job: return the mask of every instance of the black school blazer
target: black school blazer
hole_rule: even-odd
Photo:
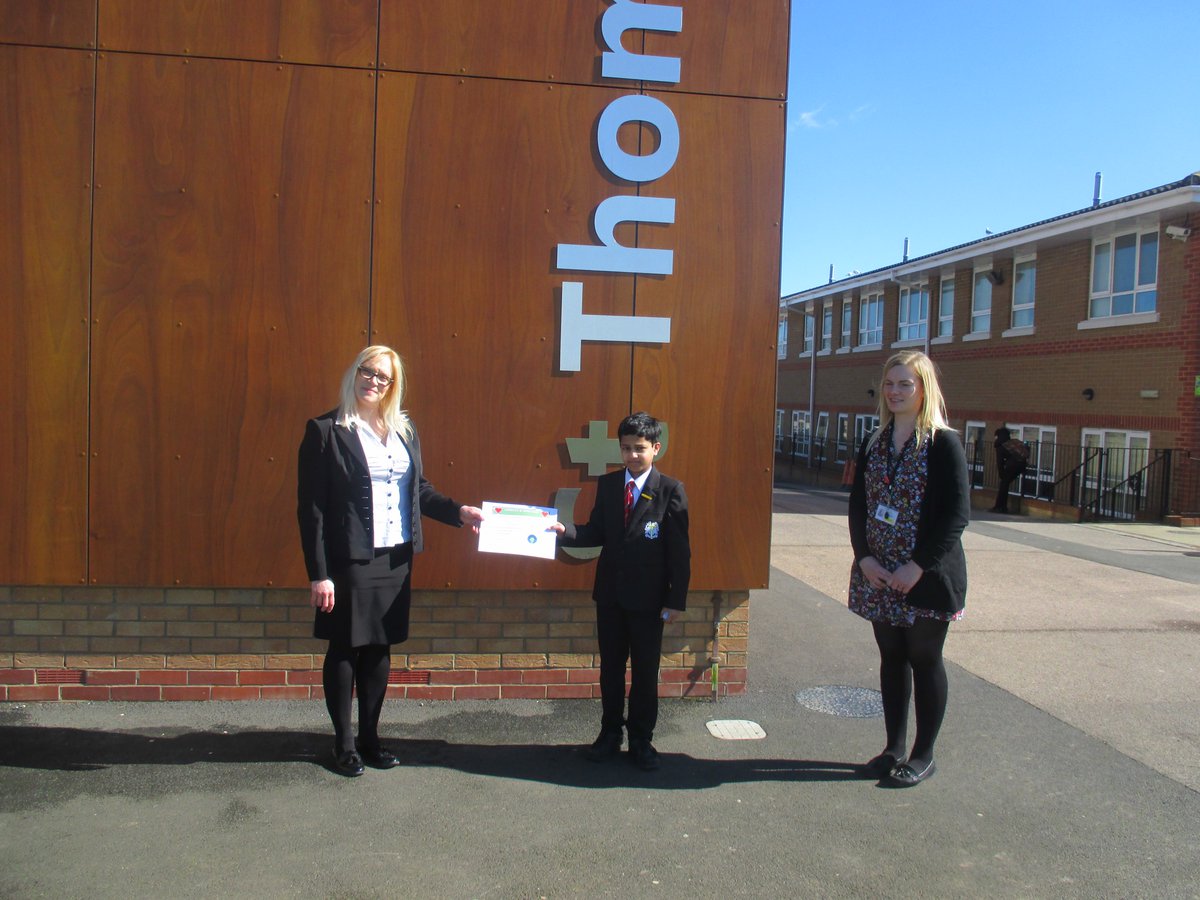
[[[934,433],[929,451],[926,488],[918,520],[916,542],[912,558],[925,572],[906,598],[911,606],[942,612],[956,612],[964,608],[967,585],[967,571],[961,536],[970,519],[970,492],[965,455],[957,433],[949,429],[941,429]],[[857,466],[849,503],[849,529],[856,562],[872,554],[867,542],[866,527],[868,517],[874,513],[866,509],[865,471],[867,441],[863,442],[857,458]]]
[[[580,525],[565,523],[565,532],[559,539],[565,546],[602,547],[595,574],[593,598],[599,604],[620,606],[626,609],[656,613],[663,607],[684,611],[690,578],[690,548],[687,498],[682,483],[651,469],[627,527],[624,522],[624,491],[625,473],[624,469],[601,476],[598,481],[595,503],[587,523]]]
[[[298,518],[305,563],[310,582],[330,578],[331,561],[370,560],[374,554],[370,474],[359,436],[352,429],[336,424],[337,410],[308,421],[299,452],[298,479]],[[411,497],[411,532],[414,554],[423,550],[422,513],[448,525],[461,526],[459,503],[439,493],[423,476],[419,439],[414,428],[411,440],[402,441],[410,455],[415,489]]]

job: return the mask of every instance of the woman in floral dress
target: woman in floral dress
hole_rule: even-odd
[[[934,364],[921,351],[907,350],[894,354],[885,364],[879,390],[880,425],[860,450],[849,505],[849,527],[855,558],[849,589],[849,609],[871,622],[881,658],[880,679],[886,735],[885,749],[862,767],[865,774],[899,787],[914,786],[935,773],[933,750],[946,708],[948,689],[942,652],[950,621],[962,618],[967,580],[961,533],[969,521],[970,503],[966,460],[959,437],[949,426]],[[916,736],[910,753],[906,752],[909,696],[915,698]]]

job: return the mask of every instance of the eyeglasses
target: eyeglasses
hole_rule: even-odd
[[[360,366],[357,371],[360,377],[364,378],[365,380],[372,381],[386,388],[393,383],[393,379],[390,377],[375,371],[365,366]]]

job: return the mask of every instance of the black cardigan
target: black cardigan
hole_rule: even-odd
[[[942,612],[956,612],[964,609],[967,584],[966,561],[960,537],[970,518],[970,490],[965,455],[957,433],[948,429],[935,431],[928,455],[928,467],[925,495],[922,499],[912,560],[923,569],[923,574],[906,598],[911,606]],[[865,474],[868,442],[864,441],[858,455],[853,487],[850,495],[848,519],[856,566],[863,557],[874,555],[868,545],[866,527],[870,512],[866,508]]]

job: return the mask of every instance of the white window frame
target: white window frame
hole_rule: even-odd
[[[1081,456],[1098,446],[1109,450],[1118,449],[1124,451],[1120,470],[1110,474],[1106,481],[1105,488],[1126,482],[1130,475],[1130,461],[1138,453],[1136,468],[1140,470],[1148,460],[1151,447],[1150,432],[1115,429],[1083,428],[1081,432]],[[1093,490],[1099,489],[1099,478],[1093,461],[1084,468],[1084,482],[1087,488]],[[1132,519],[1135,514],[1133,498],[1126,487],[1122,492],[1123,510],[1113,510]],[[1089,444],[1089,438],[1096,440]]]
[[[1034,317],[1035,313],[1037,262],[1035,253],[1018,256],[1014,259],[1012,298],[1010,320],[1010,329],[1004,332],[1002,336],[1016,336],[1034,333]],[[1022,288],[1022,279],[1021,274],[1024,269],[1028,272],[1029,295],[1026,299],[1019,296]]]
[[[788,318],[786,314],[780,317],[777,338],[777,356],[778,360],[785,360],[787,357],[788,335]]]
[[[817,413],[817,423],[814,436],[816,444],[816,449],[821,460],[826,459],[826,448],[828,435],[829,417],[829,412],[822,411]]]
[[[1157,226],[1124,231],[1094,238],[1092,243],[1089,297],[1087,316],[1088,321],[1116,321],[1124,325],[1135,319],[1157,321],[1157,281],[1161,240]],[[1120,240],[1133,237],[1133,284],[1127,289],[1117,289],[1115,283],[1118,258],[1116,246]],[[1153,242],[1153,271],[1147,272],[1146,244]],[[1116,299],[1129,298],[1129,310],[1113,312]],[[1106,248],[1107,259],[1102,267],[1099,257],[1100,248]],[[1154,280],[1142,281],[1152,275]]]
[[[793,455],[807,458],[810,452],[811,438],[811,417],[808,410],[792,410],[792,429]]]
[[[840,344],[837,352],[847,352],[851,349],[852,345],[853,305],[853,301],[847,297],[842,300],[842,314]]]
[[[1055,479],[1055,469],[1057,430],[1056,426],[1027,423],[1006,422],[1005,427],[1009,429],[1011,436],[1029,445],[1032,452],[1019,484],[1013,484],[1012,491],[1025,496],[1036,497],[1044,495],[1051,498]]]
[[[823,353],[829,353],[832,348],[833,312],[833,308],[832,301],[823,305],[822,310],[822,321],[820,345],[820,351]]]
[[[992,269],[990,265],[974,269],[973,276],[968,333],[964,336],[964,340],[975,340],[990,337],[993,300]]]
[[[802,358],[810,356],[813,350],[814,334],[815,324],[814,313],[809,311],[804,311],[804,334],[802,347],[799,357]]]
[[[897,343],[901,345],[910,345],[923,343],[927,334],[929,314],[929,290],[927,283],[900,286],[897,332]]]
[[[948,275],[941,278],[939,286],[938,309],[938,329],[937,336],[931,339],[935,342],[942,341],[951,341],[953,337],[953,328],[955,293],[955,275]],[[949,304],[946,303],[947,287],[949,295]]]
[[[857,449],[862,446],[863,441],[879,427],[879,416],[874,414],[856,414],[855,419],[855,429],[854,452],[857,453]]]
[[[775,451],[777,454],[782,452],[782,444],[784,435],[783,430],[783,426],[785,419],[786,411],[777,407],[775,421]]]
[[[837,436],[835,448],[835,458],[837,463],[844,463],[849,455],[855,451],[850,444],[849,421],[849,415],[846,413],[839,413],[837,419]]]
[[[991,442],[987,440],[986,422],[975,420],[967,420],[964,424],[962,435],[964,451],[969,450],[967,457],[969,480],[972,489],[979,489],[983,487],[987,453],[991,448]]]
[[[882,292],[876,292],[861,297],[859,304],[859,331],[858,350],[871,349],[877,349],[882,346],[883,338],[884,312],[884,298]]]

